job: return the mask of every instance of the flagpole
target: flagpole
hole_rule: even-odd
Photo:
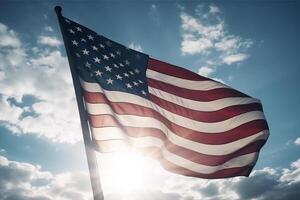
[[[68,58],[74,87],[75,92],[77,101],[77,104],[79,112],[80,117],[83,136],[85,149],[88,165],[90,177],[94,200],[104,200],[104,198],[97,164],[96,155],[94,151],[91,147],[92,142],[91,137],[89,130],[88,121],[86,112],[83,100],[82,91],[79,80],[78,76],[76,74],[75,66],[71,58],[71,56],[64,34],[64,30],[62,27],[62,12],[61,14],[62,9],[60,6],[56,6],[55,9],[59,23],[63,38]]]

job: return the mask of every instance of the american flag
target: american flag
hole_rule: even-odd
[[[126,47],[103,36],[63,16],[61,25],[69,55],[69,60],[75,69],[80,81],[93,142],[100,152],[109,152],[117,150],[125,146],[130,146],[139,151],[156,158],[165,169],[182,175],[212,179],[239,176],[248,176],[257,161],[259,151],[265,143],[269,135],[268,127],[260,101],[221,83],[199,75],[183,68],[152,58],[145,54]]]

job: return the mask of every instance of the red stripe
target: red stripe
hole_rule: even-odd
[[[186,69],[173,65],[167,63],[151,58],[149,58],[148,63],[148,69],[150,69],[167,75],[185,79],[192,80],[200,81],[211,80]]]
[[[110,105],[115,113],[122,115],[134,115],[138,116],[151,117],[156,119],[160,121],[165,125],[173,132],[179,136],[196,142],[200,142],[206,144],[223,144],[231,142],[250,136],[268,128],[266,121],[261,119],[259,120],[254,120],[227,131],[213,134],[209,133],[201,132],[193,130],[183,127],[171,122],[158,112],[149,108],[144,107],[129,103],[118,102],[118,103],[109,102],[101,93],[98,93],[97,102],[94,102],[96,98],[91,101],[91,93],[85,91],[85,98],[87,102],[92,103],[106,103]],[[93,119],[92,127],[101,127],[103,124]],[[92,94],[97,96],[95,93]],[[95,119],[98,117],[94,116]]]
[[[233,168],[223,169],[218,171],[214,173],[208,174],[197,173],[193,171],[187,169],[174,164],[170,162],[165,159],[159,159],[161,164],[165,169],[174,173],[181,174],[187,176],[202,178],[211,179],[227,178],[231,177],[240,176],[249,176],[250,173],[252,169],[252,166],[239,167]]]
[[[254,165],[252,166],[237,167],[233,168],[224,169],[217,171],[214,173],[208,174],[198,173],[185,168],[177,165],[171,162],[170,162],[163,157],[161,153],[161,149],[154,147],[149,147],[147,148],[139,148],[139,150],[143,151],[147,155],[152,157],[158,160],[165,169],[174,173],[181,174],[187,176],[202,178],[213,179],[222,178],[226,178],[238,176],[249,176],[250,173]]]
[[[206,91],[202,91],[187,89],[172,85],[156,80],[149,78],[147,80],[149,86],[166,92],[174,95],[188,99],[199,101],[203,101],[204,102],[216,100],[224,98],[233,97],[250,97],[238,91],[230,88],[218,88]]]
[[[220,109],[221,110],[211,111],[199,111],[187,108],[160,98],[154,95],[150,94],[150,100],[161,107],[169,111],[182,116],[195,120],[203,122],[219,122],[247,112],[254,111],[262,111],[262,107],[260,103],[254,103],[246,104],[234,105]]]
[[[238,167],[234,168],[223,169],[211,174],[206,174],[198,173],[177,165],[168,161],[168,160],[164,159],[161,153],[161,149],[156,147],[149,147],[145,148],[137,148],[139,152],[143,152],[146,155],[158,160],[161,163],[162,167],[171,172],[188,176],[194,177],[211,179],[222,178],[227,178],[237,176],[249,176],[250,173],[253,167],[253,166]],[[94,141],[96,146],[97,151],[101,149],[97,147],[97,141]]]
[[[262,111],[262,107],[260,103],[256,103],[236,105],[227,107],[216,111],[198,111],[183,107],[174,103],[167,101],[156,96],[150,94],[150,100],[161,107],[171,112],[190,119],[198,121],[210,123],[223,121],[238,115],[252,111]],[[107,103],[110,101],[101,93],[97,93],[85,92],[85,97],[88,103]],[[136,104],[131,104],[134,105]],[[143,106],[138,106],[141,107]],[[142,107],[145,108],[147,107]]]
[[[114,118],[113,116],[103,115],[101,117],[103,122],[102,127],[117,127],[123,129],[124,133],[127,133],[131,137],[147,137],[149,136],[161,139],[167,149],[171,152],[196,163],[211,166],[215,166],[220,165],[235,157],[251,153],[258,152],[260,148],[265,144],[265,140],[259,140],[249,144],[243,147],[237,151],[230,154],[219,156],[203,154],[183,147],[177,145],[171,142],[162,131],[154,128],[140,128],[124,126],[119,126],[118,122]],[[111,121],[106,124],[107,121]],[[96,119],[91,119],[94,120]]]

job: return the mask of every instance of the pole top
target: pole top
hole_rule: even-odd
[[[55,10],[57,15],[61,16],[62,14],[61,15],[62,8],[59,6],[55,6],[54,10]]]

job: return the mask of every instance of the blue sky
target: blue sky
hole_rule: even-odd
[[[295,1],[239,1],[204,1],[93,1],[79,2],[62,1],[63,15],[109,38],[154,57],[189,69],[195,72],[218,80],[261,100],[270,128],[270,138],[262,150],[259,160],[251,177],[211,181],[188,178],[167,173],[155,162],[147,159],[142,161],[152,166],[154,170],[147,169],[149,182],[143,182],[143,190],[135,185],[131,190],[131,199],[149,198],[154,199],[293,199],[300,193],[293,189],[300,186],[300,138],[298,126],[300,122],[300,82],[298,77],[300,73],[299,44],[300,29],[298,24],[300,4]],[[77,113],[77,109],[65,52],[54,9],[55,3],[48,1],[2,1],[0,11],[0,193],[4,194],[0,200],[8,198],[23,199],[75,199],[89,199],[90,191],[84,150]],[[99,155],[101,173],[110,176],[109,165],[112,161],[105,155]],[[120,194],[112,193],[112,183],[106,183],[104,179],[102,184],[107,185],[107,199],[118,199]]]

